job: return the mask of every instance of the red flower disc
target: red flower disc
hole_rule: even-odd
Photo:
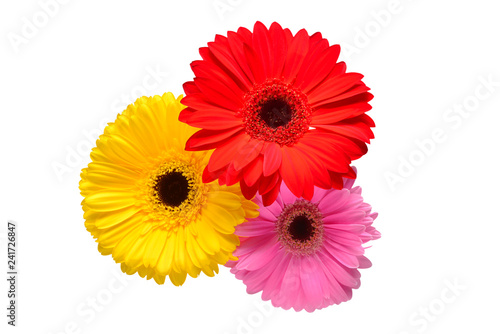
[[[367,152],[367,144],[374,136],[370,128],[375,126],[372,120],[365,112],[371,109],[369,102],[373,97],[368,88],[361,80],[363,76],[357,73],[346,73],[345,62],[337,62],[340,51],[339,45],[331,46],[318,32],[310,36],[303,28],[295,35],[275,22],[268,29],[260,22],[256,22],[253,33],[244,27],[235,32],[228,32],[227,38],[217,34],[215,41],[200,49],[201,61],[194,61],[191,66],[195,76],[194,81],[183,84],[186,96],[181,102],[188,107],[181,112],[179,120],[201,129],[190,138],[186,145],[186,150],[206,150],[215,149],[205,170],[204,181],[209,182],[219,178],[219,183],[229,185],[239,182],[246,198],[251,199],[258,190],[266,206],[276,199],[282,179],[295,196],[311,200],[315,185],[325,189],[342,188],[342,177],[355,178],[355,174],[349,164]]]

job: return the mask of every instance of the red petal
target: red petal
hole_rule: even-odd
[[[317,130],[306,134],[297,145],[301,150],[313,153],[325,163],[325,167],[329,170],[334,170],[340,172],[347,172],[350,161],[349,157],[336,142],[333,142],[330,137],[325,136]]]
[[[371,105],[366,102],[359,102],[357,103],[347,104],[343,105],[333,104],[329,106],[323,106],[314,111],[312,117],[311,126],[332,124],[349,118],[358,116],[372,109]]]
[[[282,158],[282,151],[279,145],[275,143],[270,142],[267,147],[263,152],[264,157],[263,170],[263,175],[268,176],[276,172],[279,168],[281,164]]]
[[[327,141],[334,145],[333,147],[338,148],[344,152],[353,160],[359,158],[367,152],[367,147],[365,143],[359,140],[353,138],[349,138],[326,131],[318,129],[316,135],[318,139]]]
[[[199,49],[199,53],[203,60],[209,61],[213,60],[212,57],[214,56],[212,56],[208,47],[202,47]]]
[[[190,117],[197,111],[189,107],[187,107],[181,111],[179,115],[178,120],[185,123],[188,123]],[[183,103],[183,98],[181,101],[182,105]]]
[[[190,112],[188,111],[180,113],[179,120],[185,122],[194,127],[212,130],[221,130],[234,128],[242,125],[241,119],[237,118],[233,113],[225,111],[220,110],[209,110],[205,109],[204,111]]]
[[[375,124],[371,117],[365,114],[363,114],[359,116],[355,119],[359,119],[360,120],[370,127],[375,127]]]
[[[268,31],[264,24],[258,21],[254,24],[253,43],[253,48],[260,60],[263,69],[263,73],[265,78],[269,78],[271,73],[270,69],[271,65],[271,50],[269,38]]]
[[[355,85],[345,92],[322,101],[317,103],[316,106],[317,107],[331,103],[337,102],[341,103],[341,101],[361,94],[366,92],[370,90],[370,88],[363,83],[360,83]]]
[[[261,178],[262,174],[263,157],[259,156],[250,163],[245,169],[243,175],[245,182],[248,186],[252,186]]]
[[[322,160],[310,150],[305,150],[306,148],[302,146],[296,145],[295,148],[300,151],[305,156],[305,160],[309,163],[309,168],[314,181],[314,185],[324,188],[330,188],[330,177],[327,169],[324,164]]]
[[[244,72],[239,66],[229,51],[221,45],[214,42],[210,42],[212,43],[208,43],[208,47],[215,60],[217,60],[221,66],[225,67],[234,77],[237,80],[242,84],[248,87],[252,86],[251,82],[248,79]]]
[[[194,82],[195,81],[190,81],[183,84],[184,93],[189,94],[199,93],[199,89],[196,86]]]
[[[291,44],[293,39],[293,35],[289,29],[287,28],[285,28],[284,31],[285,39],[287,47],[289,47]]]
[[[329,171],[331,182],[331,187],[339,190],[343,188],[343,181],[342,176],[338,173],[330,171]]]
[[[245,74],[248,79],[248,83],[245,83],[245,90],[249,90],[252,86],[252,84],[255,80],[249,66],[244,53],[244,43],[245,45],[244,38],[238,33],[228,32],[228,41],[231,53],[241,69]]]
[[[310,40],[311,44],[315,43],[321,40],[325,40],[327,39],[323,39],[321,32],[317,32],[312,35],[311,34]]]
[[[234,114],[233,110],[228,109],[218,106],[211,102],[206,100],[205,96],[201,93],[194,93],[185,96],[181,101],[181,103],[196,110],[201,110],[205,111],[208,109],[212,110],[216,112],[225,112]]]
[[[268,192],[278,184],[281,183],[281,178],[278,171],[272,175],[271,176],[263,177],[260,182],[259,192],[260,194],[264,194]]]
[[[242,175],[241,171],[237,171],[234,169],[233,162],[231,162],[226,169],[225,174],[225,184],[229,186],[238,183],[242,179]]]
[[[227,172],[225,171],[223,171],[218,177],[218,184],[221,185],[225,185],[227,181],[226,174],[227,176]]]
[[[311,36],[310,41],[310,45],[308,54],[300,71],[297,75],[297,79],[296,83],[298,86],[302,84],[306,76],[310,75],[309,70],[314,64],[314,60],[316,60],[321,53],[329,48],[329,44],[327,40],[322,38],[318,39],[317,38],[313,39]],[[329,75],[328,71],[325,75]],[[313,35],[314,36],[317,34]]]
[[[190,137],[186,143],[186,150],[190,151],[197,150],[208,150],[213,149],[224,144],[224,141],[228,139],[232,139],[231,137],[238,134],[238,132],[243,131],[241,127],[234,127],[236,128],[225,130],[211,130],[203,129],[197,132]]]
[[[311,60],[312,64],[307,71],[304,81],[300,86],[300,87],[304,93],[308,94],[310,91],[312,89],[320,84],[327,84],[322,81],[326,78],[333,69],[336,64],[338,57],[340,53],[340,45],[333,45],[324,51],[314,59]]]
[[[262,199],[264,206],[268,206],[274,203],[276,200],[278,196],[280,189],[280,184],[281,182],[275,184],[274,188],[268,192],[262,195]]]
[[[368,143],[375,137],[369,125],[367,125],[364,118],[360,117],[365,116],[372,120],[366,115],[360,115],[360,116],[352,118],[347,119],[330,125],[314,125],[318,128],[337,133],[344,136],[361,140]]]
[[[282,27],[277,23],[275,22],[270,25],[269,34],[270,40],[272,44],[271,47],[271,55],[270,66],[271,64],[270,76],[274,78],[280,78],[282,74],[285,61],[285,57],[287,53],[287,46],[284,32]]]
[[[244,180],[241,180],[240,185],[242,193],[246,199],[250,200],[251,199],[255,196],[259,187],[259,182],[256,182],[255,185],[251,186],[251,187],[246,184]]]
[[[351,159],[354,160],[358,159],[367,153],[368,149],[367,145],[363,142],[356,139],[352,139],[353,146],[351,143],[350,148],[352,150],[345,150],[351,155]]]
[[[243,107],[243,100],[241,95],[236,95],[228,88],[217,80],[214,80],[198,77],[193,80],[200,91],[204,96],[206,101],[211,102],[211,104],[217,105],[225,109],[237,111]]]
[[[238,171],[242,169],[255,159],[259,155],[263,148],[264,142],[259,140],[254,139],[250,139],[248,143],[240,148],[233,158],[234,168]]]
[[[345,62],[341,61],[342,62],[338,62],[333,69],[330,74],[329,74],[327,79],[338,76],[342,74],[346,73],[346,66]]]
[[[208,166],[206,166],[203,171],[202,178],[203,183],[209,183],[213,181],[218,179],[224,171],[223,169],[214,172],[210,172],[208,169]]]
[[[356,179],[357,175],[356,170],[352,167],[350,165],[349,170],[347,173],[343,173],[342,176],[346,178],[352,179]]]
[[[240,27],[237,32],[237,34],[241,36],[247,44],[250,44],[252,39],[252,32],[246,28],[244,27]]]
[[[304,187],[302,197],[307,200],[311,200],[314,194],[314,180],[313,176],[311,172],[310,163],[306,158],[308,157],[301,152],[301,151],[294,147],[295,148],[291,148],[296,156],[297,157],[296,162],[300,159],[302,162],[302,168],[304,179]]]
[[[240,132],[239,134],[233,137],[233,140],[220,147],[215,150],[210,158],[208,165],[209,171],[213,172],[225,167],[232,161],[238,151],[247,143],[250,138],[246,133]]]
[[[309,37],[306,30],[302,29],[294,36],[288,49],[283,76],[284,76],[285,82],[289,82],[293,81],[296,77],[308,52],[309,48]]]
[[[298,197],[302,197],[304,186],[305,179],[304,178],[304,174],[309,172],[302,159],[295,150],[285,146],[283,149],[283,155],[282,164],[280,168],[280,173],[285,183],[293,194]]]
[[[333,132],[348,137],[357,139],[370,144],[370,139],[374,139],[374,135],[372,131],[369,127],[362,128],[358,126],[338,124],[341,122],[335,124],[337,125],[316,125],[317,128]]]
[[[347,73],[338,76],[332,77],[325,81],[315,89],[308,94],[308,98],[309,102],[313,106],[320,102],[340,94],[346,91],[355,85],[360,83],[364,75],[357,73]]]
[[[227,88],[227,90],[231,91],[232,96],[237,96],[241,101],[241,98],[248,89],[244,86],[238,86],[237,82],[230,77],[228,73],[224,72],[221,68],[210,62],[204,61],[196,61],[191,63],[191,67],[196,77],[203,78],[216,81]]]
[[[264,72],[263,60],[259,58],[259,57],[255,50],[250,46],[246,44],[244,44],[244,53],[247,60],[250,66],[250,68],[255,79],[255,80],[254,84],[258,84],[263,82],[267,79],[265,71]]]

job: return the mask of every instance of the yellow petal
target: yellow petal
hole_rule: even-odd
[[[165,280],[166,276],[164,276],[156,274],[153,278],[154,278],[155,282],[160,285],[164,284],[165,282]]]
[[[124,236],[118,243],[114,249],[112,254],[115,261],[119,263],[123,262],[128,253],[130,249],[134,244],[140,236],[141,227],[137,227],[129,233]]]
[[[186,237],[187,237],[186,242],[186,249],[189,256],[194,265],[200,268],[203,266],[201,261],[200,261],[197,253],[195,249],[195,245],[197,249],[198,247],[194,237],[190,234],[187,234]]]
[[[121,223],[116,225],[111,228],[102,230],[98,238],[100,244],[104,247],[115,247],[119,241],[123,239],[127,235],[131,233],[136,228],[140,229],[139,224],[141,224],[141,217],[137,216],[132,216]]]
[[[173,265],[174,270],[178,272],[187,271],[188,266],[186,262],[186,258],[187,252],[185,248],[184,231],[183,227],[182,229],[177,230],[174,258],[175,258]]]
[[[257,204],[250,200],[243,200],[242,205],[243,208],[245,212],[245,216],[247,219],[251,218],[255,218],[259,216],[259,210],[258,212],[259,207]]]
[[[171,270],[175,247],[175,241],[176,237],[173,233],[168,236],[165,245],[158,260],[157,266],[157,270],[159,274],[164,275],[168,275]]]
[[[172,271],[169,275],[169,277],[172,283],[177,286],[180,286],[185,282],[187,274],[185,273],[178,273],[174,271]]]
[[[208,203],[212,203],[224,208],[227,210],[236,210],[241,207],[241,202],[240,197],[233,193],[224,191],[211,191],[206,194]]]
[[[132,206],[136,203],[136,199],[130,192],[110,191],[99,191],[101,192],[96,192],[86,197],[86,203],[91,210],[99,211],[100,212],[117,210]]]
[[[211,268],[209,267],[211,266],[206,266],[202,268],[203,274],[204,272],[207,276],[211,277],[214,277],[215,275],[215,274]]]
[[[205,252],[212,255],[220,250],[220,245],[218,236],[212,227],[206,222],[201,218],[196,224],[198,231],[198,235],[196,239]]]
[[[219,239],[221,247],[223,250],[231,253],[234,251],[239,244],[239,239],[236,235],[232,234],[221,234]]]
[[[94,212],[95,220],[95,224],[96,228],[101,229],[105,229],[114,226],[123,222],[129,218],[137,213],[141,209],[138,207],[130,206],[119,210],[104,212]],[[93,218],[93,216],[90,216],[89,219]]]
[[[144,257],[144,265],[147,267],[155,267],[158,261],[160,255],[166,245],[166,240],[168,232],[162,229],[157,229],[152,233],[153,235],[150,240],[147,246],[148,249]]]
[[[124,262],[131,267],[135,268],[143,265],[143,260],[147,249],[146,247],[153,233],[150,233],[145,235],[141,235],[137,240],[132,246],[125,257]]]
[[[229,234],[234,233],[235,229],[234,227],[236,224],[234,220],[232,215],[228,211],[221,207],[215,204],[211,203],[207,203],[207,205],[203,207],[201,212],[202,218],[210,223],[213,228],[222,233]]]

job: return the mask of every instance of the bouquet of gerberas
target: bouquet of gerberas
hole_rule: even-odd
[[[82,172],[80,187],[86,228],[97,239],[99,251],[104,255],[111,255],[126,274],[137,273],[162,285],[167,275],[174,285],[183,285],[187,275],[197,277],[202,270],[209,277],[218,272],[218,264],[231,266],[231,272],[245,283],[250,294],[262,291],[262,298],[281,308],[310,311],[349,300],[360,283],[359,268],[369,268],[371,263],[364,255],[364,243],[379,238],[381,234],[371,225],[377,216],[363,200],[360,187],[353,187],[356,171],[350,164],[365,154],[375,125],[366,112],[372,108],[368,102],[373,98],[359,73],[346,73],[345,62],[337,62],[341,47],[329,44],[318,32],[310,36],[304,29],[295,34],[274,22],[268,29],[258,21],[252,31],[242,28],[225,36],[217,35],[215,41],[200,49],[201,59],[190,64],[196,78],[184,84],[185,97],[176,98],[170,93],[159,96],[140,98],[107,126],[91,153],[91,163]]]

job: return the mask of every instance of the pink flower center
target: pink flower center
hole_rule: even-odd
[[[284,248],[295,255],[307,255],[315,253],[322,245],[324,230],[322,219],[322,215],[316,204],[310,202],[303,199],[299,199],[292,204],[287,204],[276,221],[276,227],[279,241]]]
[[[242,113],[246,131],[252,138],[267,141],[274,142],[282,146],[284,145],[291,146],[299,140],[309,128],[312,110],[307,101],[307,96],[292,86],[277,79],[272,79],[256,86],[245,95],[245,103]]]

